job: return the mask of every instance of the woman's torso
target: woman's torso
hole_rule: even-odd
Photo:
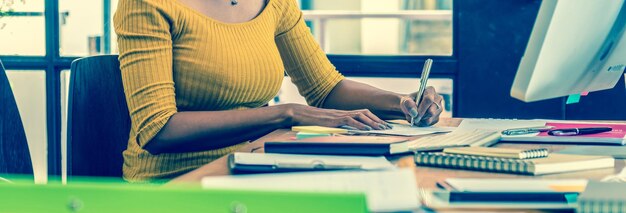
[[[280,88],[284,75],[284,67],[275,40],[285,0],[270,0],[262,11],[252,20],[242,23],[225,23],[211,18],[176,0],[123,0],[132,2],[125,6],[138,4],[150,10],[136,9],[124,9],[130,13],[149,13],[158,18],[166,18],[171,36],[172,58],[172,75],[174,83],[176,105],[177,111],[210,111],[253,108],[263,106],[275,96]],[[141,148],[136,138],[137,131],[132,129],[127,149],[123,154],[125,159],[123,168],[125,178],[130,181],[142,181],[173,177],[189,171],[234,151],[245,143],[214,150],[188,153],[169,153],[153,155]],[[123,34],[128,37],[134,36],[132,30]],[[144,24],[151,28],[149,18]],[[132,83],[132,78],[125,81]],[[151,51],[148,47],[145,51]]]
[[[277,17],[270,11],[272,5],[268,5],[258,16],[246,22],[240,23],[226,23],[210,17],[180,2],[176,2],[177,10],[181,11],[177,26],[179,30],[173,36],[173,73],[176,95],[176,103],[179,111],[208,111],[258,107],[264,105],[277,94],[284,76],[283,65],[274,38],[276,30]]]

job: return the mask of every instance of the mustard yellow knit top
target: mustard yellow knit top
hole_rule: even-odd
[[[178,176],[234,151],[245,143],[219,149],[187,153],[170,153],[153,155],[142,148],[158,133],[172,115],[179,111],[211,111],[254,108],[263,106],[277,94],[286,72],[310,105],[320,106],[333,87],[344,78],[329,61],[310,33],[302,18],[302,14],[295,0],[269,0],[261,13],[255,19],[242,23],[224,23],[213,19],[175,0],[120,0],[114,19],[115,30],[118,36],[119,56],[124,88],[132,124],[127,150],[123,151],[124,161],[123,170],[125,178],[130,181],[148,181]]]

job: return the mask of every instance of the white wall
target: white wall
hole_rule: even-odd
[[[327,21],[325,29],[326,46],[324,48],[326,52],[345,54],[361,54],[361,21],[353,19],[337,19]],[[315,0],[313,3],[313,10],[333,10],[356,11],[361,10],[361,0],[343,0],[339,1],[335,0]],[[319,22],[314,22],[313,28],[320,28]]]
[[[83,56],[88,54],[88,36],[102,36],[103,30],[103,4],[101,0],[59,0],[59,8],[61,12],[69,11],[69,17],[66,18],[66,23],[61,26],[60,30],[61,38],[60,36],[61,52],[62,55],[72,55]]]
[[[380,18],[376,19],[368,18],[361,19],[361,27],[362,51],[363,54],[395,54],[399,53],[400,41],[400,20],[391,18]],[[399,11],[400,5],[400,1],[362,0],[361,9],[364,12],[392,12]]]

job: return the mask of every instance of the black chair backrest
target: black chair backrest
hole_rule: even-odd
[[[126,149],[131,123],[125,97],[117,55],[105,55],[82,58],[75,60],[71,65],[71,73],[68,109],[68,170],[69,176],[94,176],[121,177],[123,161],[122,152]]]
[[[0,61],[0,174],[33,174],[32,161],[31,161],[29,149],[21,118],[17,106],[12,90],[2,63]]]

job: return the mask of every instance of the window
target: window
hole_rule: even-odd
[[[328,0],[302,0],[301,5],[305,18],[323,49],[330,54],[360,54],[393,55],[403,54],[414,55],[441,55],[448,56],[452,54],[452,23],[451,0],[346,0],[342,1]]]
[[[419,78],[382,78],[378,77],[374,78],[370,77],[348,77],[348,79],[368,84],[388,91],[392,91],[404,94],[409,94],[417,91],[419,86]],[[443,102],[444,110],[441,116],[444,117],[452,117],[452,79],[441,78],[429,79],[429,85],[435,87],[438,93],[443,96],[444,100]],[[291,79],[289,77],[285,77],[282,84],[281,89],[270,105],[279,104],[291,103],[306,104],[305,99],[299,95],[298,91],[295,85],[291,83]]]
[[[62,118],[66,116],[67,87],[69,72],[60,72],[70,68],[71,61],[79,57],[101,54],[116,53],[115,36],[112,29],[111,19],[118,0],[104,0],[90,1],[68,0],[4,0],[0,2],[6,5],[11,4],[12,10],[7,12],[3,7],[4,16],[0,17],[0,58],[7,69],[20,70],[8,72],[15,88],[18,104],[25,124],[28,140],[31,145],[31,153],[33,160],[36,174],[42,174],[61,175],[61,136],[65,122]]]
[[[64,119],[66,115],[67,87],[71,62],[78,57],[93,55],[117,53],[116,39],[111,20],[119,0],[9,0],[14,2],[13,11],[0,18],[0,58],[10,74],[26,127],[29,142],[37,143],[33,159],[37,159],[36,173],[62,175],[62,151],[65,147],[61,142],[66,123]],[[446,109],[449,113],[451,108],[452,84],[456,69],[456,60],[454,56],[452,0],[298,0],[303,10],[305,20],[335,66],[345,75],[352,79],[369,83],[381,88],[406,93],[413,91],[418,85],[416,78],[426,57],[434,57],[436,61],[431,74],[433,79],[430,84],[446,97]],[[303,101],[295,98],[297,91],[286,78],[284,89],[276,100],[279,103]]]
[[[60,27],[60,54],[66,56],[80,56],[106,54],[117,53],[117,48],[115,41],[115,35],[112,23],[112,16],[117,4],[117,0],[102,0],[94,1],[72,0],[59,1],[60,17],[59,23]]]
[[[0,55],[45,55],[45,21],[43,11],[44,13],[44,0],[28,0],[28,2],[24,3],[20,1],[15,1],[13,7],[13,12],[8,12],[6,17],[0,17]]]
[[[452,0],[344,0],[340,1],[330,0],[301,0],[300,4],[306,21],[315,37],[339,71],[353,80],[367,83],[382,89],[408,94],[416,91],[419,85],[418,77],[425,56],[432,57],[437,57],[429,85],[434,87],[444,98],[445,111],[441,113],[443,117],[452,117],[452,111],[454,64],[453,60],[452,11]],[[284,81],[280,92],[271,104],[290,103],[306,103],[288,77]]]

